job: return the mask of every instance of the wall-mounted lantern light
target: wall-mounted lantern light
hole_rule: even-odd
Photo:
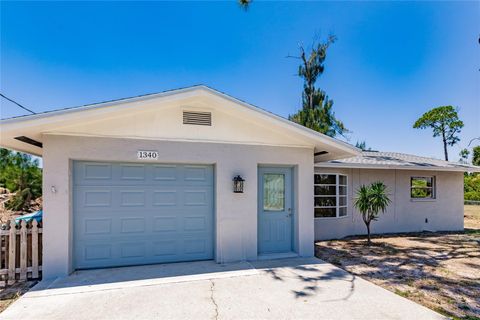
[[[245,180],[239,175],[238,175],[233,178],[233,189],[234,193],[243,193],[244,183]]]

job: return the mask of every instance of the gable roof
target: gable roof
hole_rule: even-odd
[[[418,170],[453,171],[468,172],[480,172],[480,167],[471,165],[424,157],[401,153],[391,152],[365,151],[359,155],[342,159],[328,161],[317,165],[318,167],[351,168],[380,169],[395,169]]]
[[[152,101],[166,101],[170,99],[207,96],[211,98],[222,99],[232,103],[235,107],[242,108],[261,121],[279,126],[288,133],[299,137],[315,147],[315,152],[327,151],[328,153],[315,158],[322,160],[326,160],[359,154],[360,150],[345,142],[330,137],[312,130],[272,113],[204,85],[194,86],[127,98],[108,101],[92,104],[49,111],[32,115],[28,115],[0,120],[0,145],[9,148],[38,155],[42,155],[42,147],[19,141],[14,137],[24,136],[41,143],[43,138],[42,134],[46,132],[59,123],[65,123],[74,121],[79,122],[88,115],[95,114],[103,116],[111,112],[118,112],[137,111],[146,103]]]
[[[12,121],[23,120],[27,120],[31,118],[38,118],[40,117],[66,113],[80,111],[84,110],[111,106],[116,104],[140,101],[145,100],[152,99],[171,94],[172,93],[181,93],[185,91],[189,91],[193,89],[203,87],[210,88],[204,85],[195,85],[191,86],[166,90],[154,93],[145,94],[129,97],[122,98],[103,101],[90,104],[62,108],[40,112],[34,114],[30,114],[15,116],[7,118],[0,119],[1,123],[8,123]]]

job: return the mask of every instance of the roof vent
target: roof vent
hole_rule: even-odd
[[[194,125],[212,126],[211,116],[211,112],[201,112],[183,111],[183,124]]]

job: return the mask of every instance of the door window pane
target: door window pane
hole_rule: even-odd
[[[284,174],[279,174],[265,173],[263,176],[263,211],[285,211],[285,178]]]

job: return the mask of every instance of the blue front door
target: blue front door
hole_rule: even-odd
[[[288,252],[292,251],[292,227],[293,223],[292,198],[292,172],[291,168],[279,167],[260,167],[258,173],[258,248],[259,254]]]

